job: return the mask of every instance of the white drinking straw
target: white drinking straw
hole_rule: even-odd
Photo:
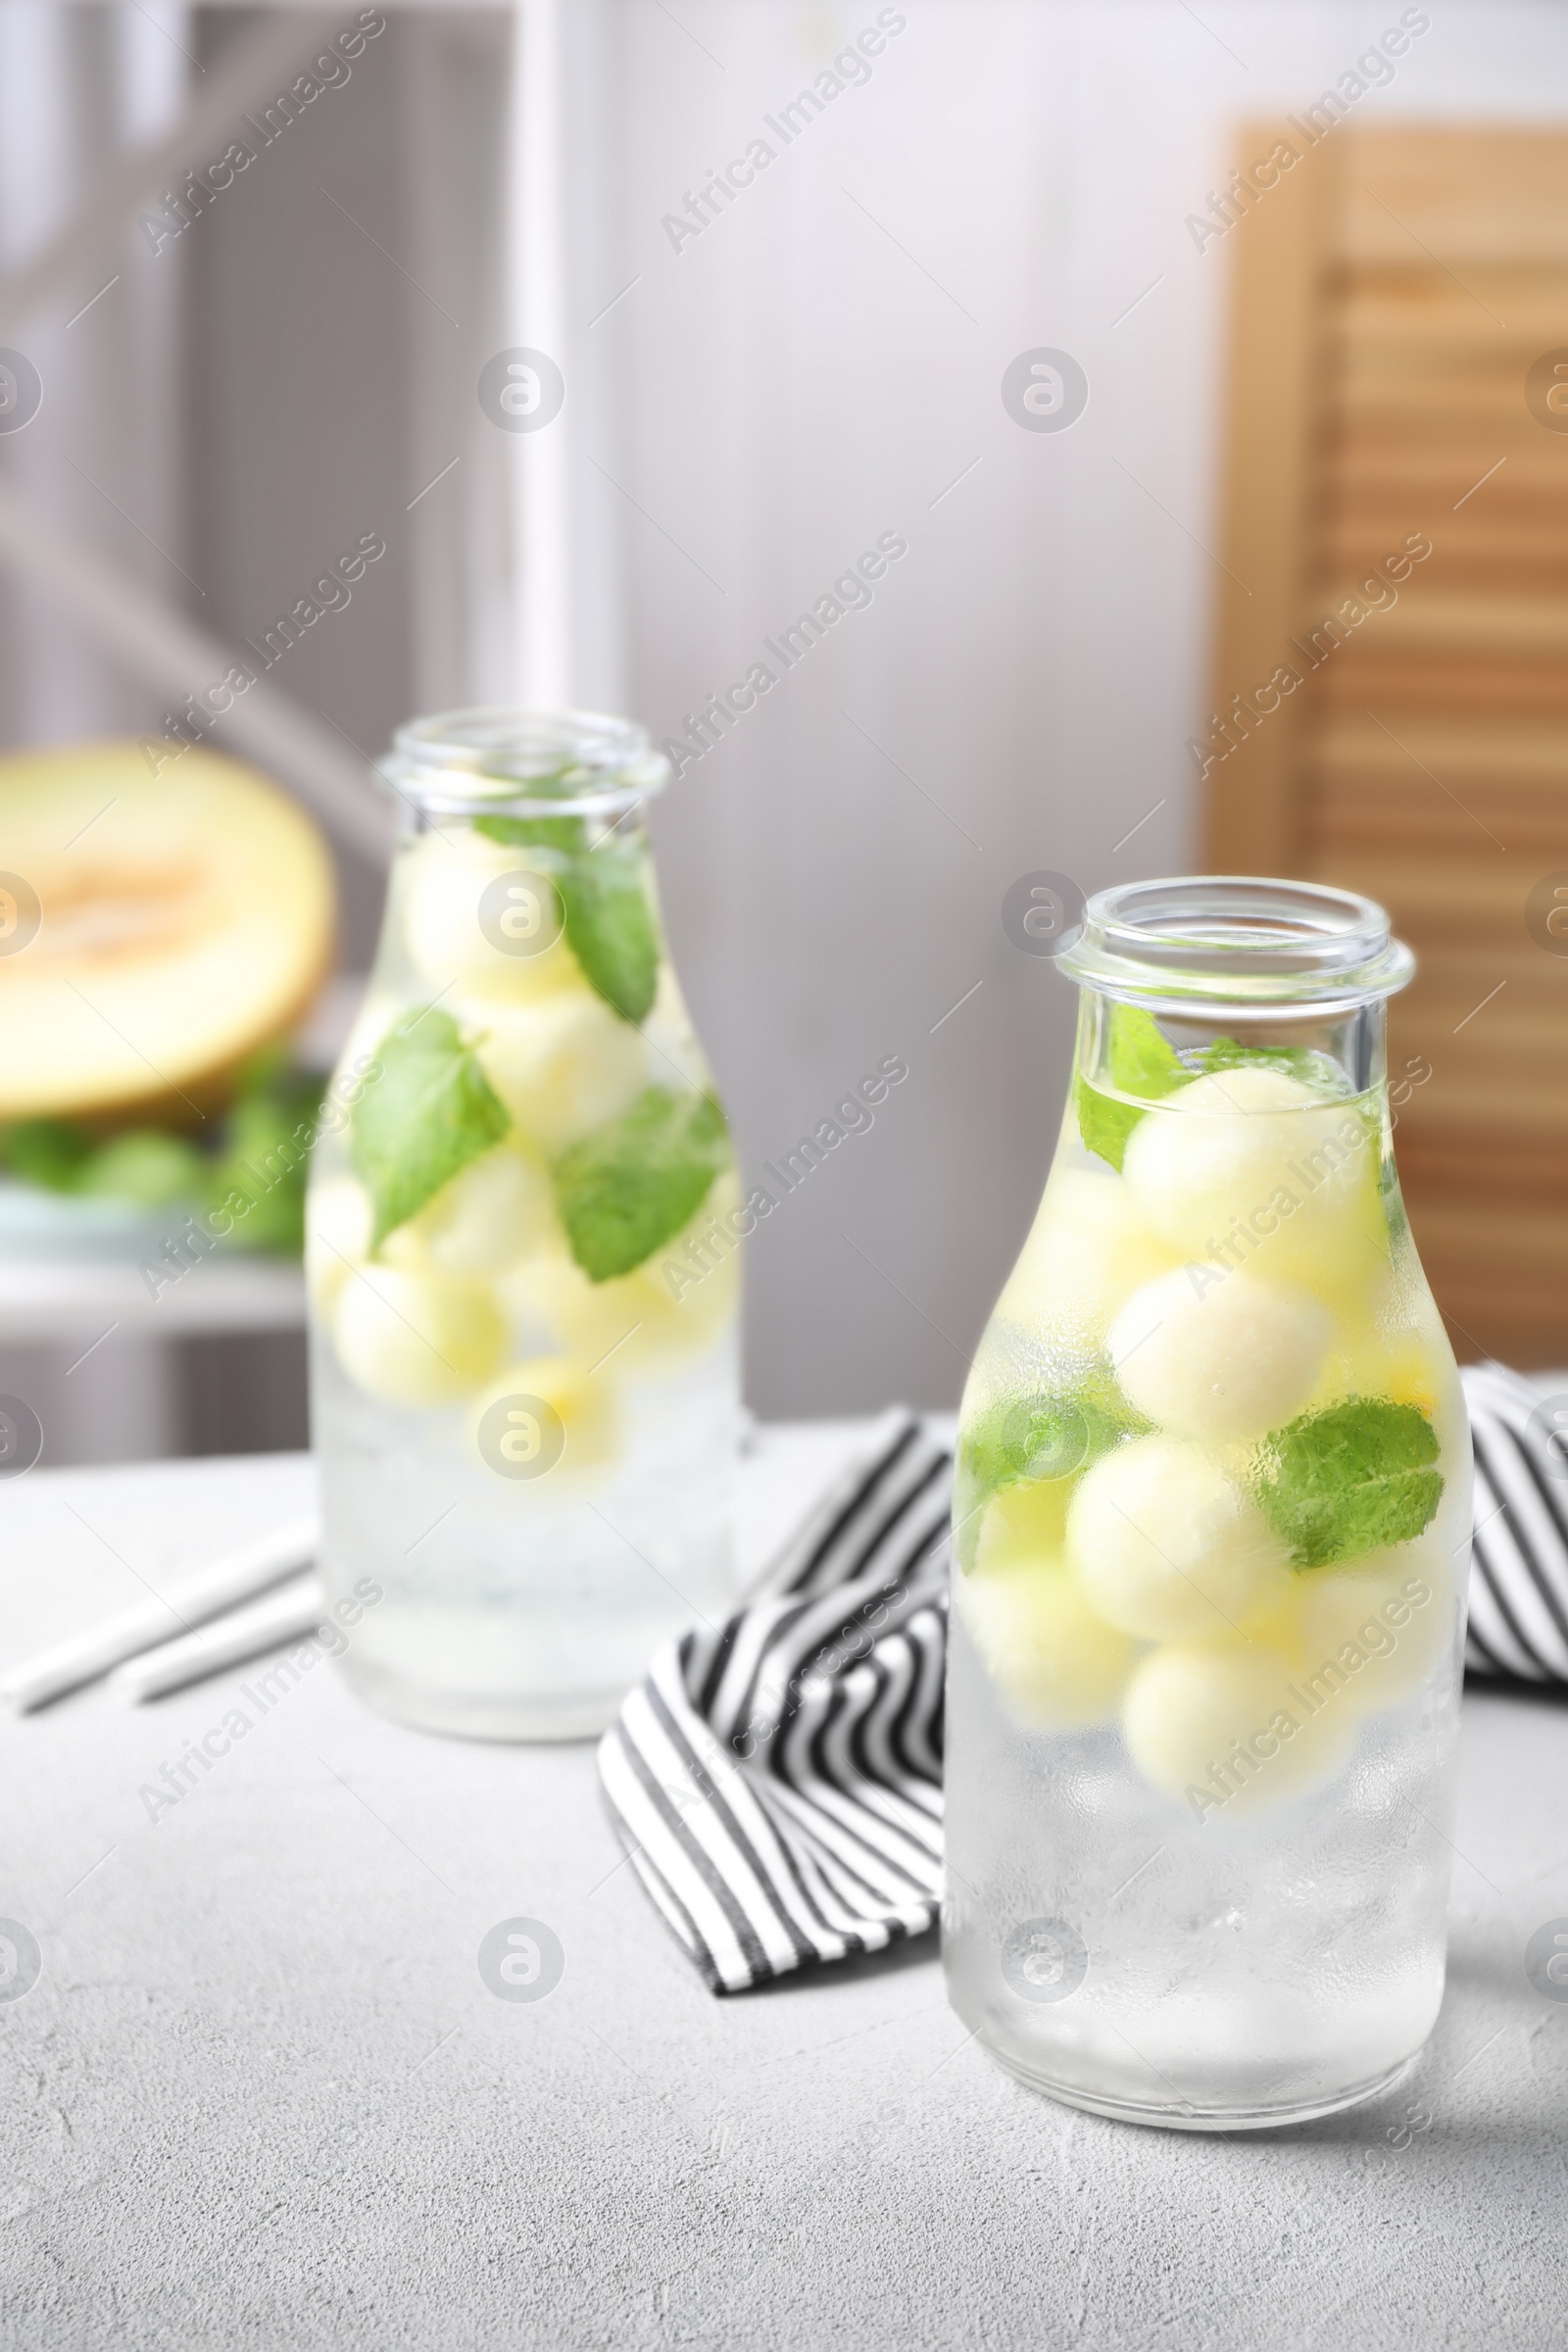
[[[270,1587],[314,1560],[320,1539],[319,1515],[311,1511],[252,1541],[202,1571],[172,1586],[167,1596],[141,1602],[83,1634],[70,1639],[0,1678],[0,1696],[24,1713],[105,1674],[110,1669],[169,1640],[173,1625],[189,1631]]]
[[[189,1685],[224,1667],[237,1664],[311,1633],[320,1624],[327,1600],[320,1579],[314,1574],[298,1580],[196,1631],[168,1642],[119,1666],[110,1677],[110,1688],[131,1703],[140,1703]]]

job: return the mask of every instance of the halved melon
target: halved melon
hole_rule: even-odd
[[[315,820],[257,771],[202,748],[187,748],[155,774],[139,743],[112,742],[31,749],[0,760],[0,878],[21,877],[42,907],[36,934],[7,954],[0,939],[0,1118],[154,1110],[176,1119],[216,1094],[224,1075],[255,1050],[296,1024],[321,981],[331,952],[335,894],[330,855]]]

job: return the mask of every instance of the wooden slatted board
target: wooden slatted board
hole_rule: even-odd
[[[1213,702],[1230,730],[1201,729],[1194,758],[1206,762],[1209,868],[1320,877],[1380,899],[1421,959],[1417,982],[1392,1008],[1390,1073],[1426,1070],[1398,1110],[1396,1147],[1414,1233],[1461,1357],[1494,1353],[1519,1364],[1568,1364],[1568,961],[1529,907],[1552,875],[1568,883],[1568,440],[1527,406],[1526,375],[1544,355],[1568,352],[1568,132],[1535,127],[1363,129],[1345,122],[1311,147],[1292,125],[1250,125],[1239,149],[1243,171],[1286,137],[1302,155],[1225,235],[1232,270],[1232,378]],[[1356,592],[1390,554],[1416,541],[1432,548],[1391,594]],[[1283,662],[1301,682],[1263,711],[1254,693]]]

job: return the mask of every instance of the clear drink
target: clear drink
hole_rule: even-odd
[[[1391,2081],[1430,2033],[1442,1994],[1470,1498],[1469,1440],[1454,1364],[1399,1202],[1383,1062],[1383,999],[1412,968],[1369,903],[1299,886],[1196,881],[1102,894],[1063,963],[1086,983],[1073,1092],[1038,1217],[977,1354],[960,1420],[948,1727],[946,1957],[954,2005],[1004,2065],[1054,2096],[1109,2114],[1185,2128],[1254,2126],[1330,2111]]]
[[[318,1146],[307,1209],[314,1439],[321,1472],[327,1582],[345,1595],[368,1577],[383,1593],[358,1624],[345,1669],[371,1703],[426,1728],[489,1737],[570,1738],[601,1730],[656,1644],[695,1615],[721,1612],[732,1587],[730,1479],[739,1427],[736,1240],[744,1229],[727,1128],[663,946],[640,805],[667,774],[639,730],[613,720],[479,710],[404,728],[386,770],[414,812],[394,862],[380,949],[366,1003],[331,1091],[346,1116]]]

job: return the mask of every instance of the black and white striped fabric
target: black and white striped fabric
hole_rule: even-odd
[[[662,1650],[600,1744],[600,1773],[618,1831],[649,1892],[715,1992],[737,1992],[810,1964],[877,1950],[935,1925],[941,1892],[941,1739],[952,1455],[911,1412],[898,1408],[877,1422],[866,1449],[831,1488],[743,1609],[718,1628],[689,1633]]]
[[[662,1651],[600,1745],[600,1772],[619,1833],[650,1894],[716,1992],[739,1992],[810,1964],[874,1951],[932,1927],[939,1913],[942,1859],[942,1718],[952,1453],[902,1408],[874,1425],[865,1452],[837,1480],[745,1606],[721,1627],[688,1635]],[[1478,1677],[1568,1685],[1568,1373],[1529,1379],[1488,1363],[1461,1372],[1475,1441],[1476,1490],[1467,1665]]]
[[[1494,1362],[1462,1369],[1461,1378],[1469,1411],[1475,1453],[1474,1534],[1466,1664],[1477,1676],[1568,1684],[1568,1373],[1524,1378]]]

